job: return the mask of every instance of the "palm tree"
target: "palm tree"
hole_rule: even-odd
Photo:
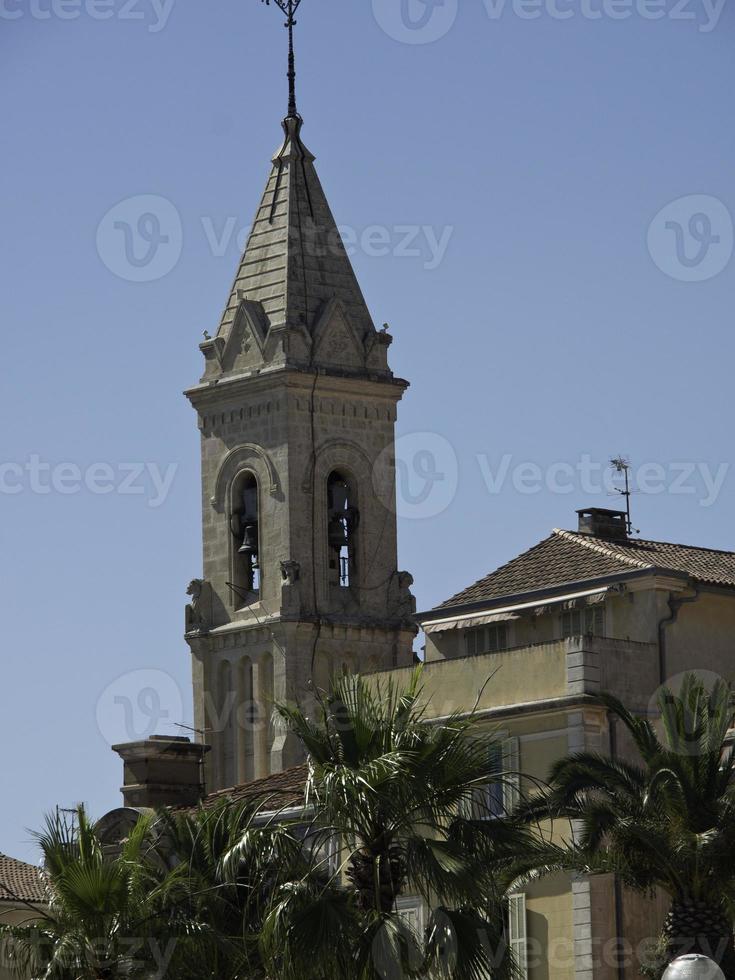
[[[591,874],[614,873],[630,888],[649,894],[659,887],[671,897],[671,908],[665,922],[662,939],[664,964],[683,952],[700,952],[717,959],[728,977],[735,976],[735,955],[732,924],[735,899],[735,794],[733,752],[726,738],[733,716],[730,686],[719,681],[709,693],[695,674],[686,675],[678,696],[664,688],[658,700],[663,733],[660,738],[652,721],[633,715],[618,699],[605,695],[597,699],[625,726],[641,759],[636,763],[586,752],[563,758],[553,767],[548,790],[525,806],[526,819],[563,817],[574,821],[580,832],[561,860],[556,856],[540,869],[547,872],[563,867]]]
[[[265,955],[277,963],[279,978],[338,976],[363,980],[390,975],[391,964],[399,964],[404,976],[473,978],[508,975],[512,968],[503,935],[502,917],[488,915],[489,907],[499,908],[501,899],[491,868],[497,865],[510,837],[505,822],[482,819],[486,814],[477,812],[478,789],[498,779],[487,735],[481,738],[473,712],[467,717],[454,716],[441,723],[429,723],[420,704],[420,667],[405,688],[347,674],[335,679],[319,702],[318,718],[312,721],[299,707],[281,703],[275,709],[302,744],[309,760],[305,804],[312,817],[312,853],[321,856],[322,871],[328,866],[328,853],[340,850],[326,888],[305,879],[280,892],[267,919],[263,939]],[[415,933],[397,911],[397,900],[410,891],[435,908],[424,937]]]
[[[0,935],[10,963],[20,976],[46,977],[50,980],[113,980],[136,976],[154,977],[163,967],[170,930],[160,908],[161,891],[147,859],[151,818],[142,817],[114,854],[105,853],[104,845],[81,805],[71,821],[59,813],[47,817],[44,830],[36,836],[43,855],[43,877],[47,895],[46,909],[17,926],[0,925]]]
[[[126,838],[113,848],[105,844],[81,806],[71,822],[58,813],[47,818],[44,831],[36,835],[43,857],[48,911],[30,910],[27,922],[19,926],[0,926],[0,935],[16,973],[24,978],[42,976],[48,980],[163,980],[164,975],[179,980],[257,980],[266,976],[259,949],[259,936],[273,896],[287,883],[318,882],[309,855],[304,851],[302,839],[276,814],[264,815],[268,800],[236,804],[226,800],[212,808],[166,810],[141,816]]]
[[[260,954],[259,939],[273,894],[283,883],[310,877],[311,868],[301,842],[288,824],[279,821],[278,814],[267,814],[268,799],[237,803],[225,800],[210,808],[161,812],[156,826],[157,838],[156,848],[161,864],[169,870],[164,891],[164,903],[170,914],[189,925],[188,933],[178,945],[171,964],[172,974],[179,980],[238,980],[265,977],[265,971]]]

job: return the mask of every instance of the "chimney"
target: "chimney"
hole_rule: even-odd
[[[578,517],[578,531],[581,533],[602,538],[613,541],[629,541],[627,513],[623,511],[610,510],[601,508],[588,508],[577,511]]]
[[[200,802],[205,793],[203,760],[210,747],[199,743],[192,743],[188,737],[154,735],[145,740],[116,745],[111,748],[122,758],[124,765],[124,784],[121,789],[126,807],[138,808],[155,808],[161,806],[193,806]]]

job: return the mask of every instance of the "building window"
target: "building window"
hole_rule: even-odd
[[[231,584],[237,605],[246,605],[252,603],[260,595],[261,585],[261,564],[259,560],[260,544],[259,513],[259,496],[257,480],[252,473],[244,473],[234,485],[230,526],[234,541],[233,580]]]
[[[595,606],[563,611],[560,618],[562,638],[566,638],[584,635],[605,636],[605,609],[603,605],[595,605]]]
[[[508,943],[513,959],[516,975],[521,980],[527,980],[528,976],[527,936],[527,921],[526,898],[525,893],[515,893],[507,895],[507,909],[508,923],[507,927]]]
[[[488,748],[491,770],[498,774],[498,778],[474,790],[470,816],[476,820],[489,820],[507,816],[515,809],[520,799],[520,740],[516,737],[509,737],[501,740],[493,741]]]
[[[328,565],[330,585],[347,588],[355,584],[356,564],[356,534],[359,522],[359,515],[353,490],[347,478],[337,470],[330,474],[327,484],[327,507]]]
[[[486,626],[469,629],[465,634],[466,652],[468,656],[499,652],[508,648],[508,628],[506,623],[502,622]]]
[[[421,898],[417,896],[403,896],[396,899],[396,912],[399,918],[408,926],[411,931],[418,939],[422,939],[425,928],[424,904]]]
[[[328,833],[310,823],[294,823],[289,828],[292,834],[303,842],[304,853],[311,862],[318,867],[321,874],[325,876],[333,876],[337,873],[340,863],[340,836],[333,833]]]

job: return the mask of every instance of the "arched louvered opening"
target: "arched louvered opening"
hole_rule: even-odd
[[[342,472],[335,470],[329,475],[327,483],[327,521],[328,569],[330,586],[349,588],[356,584],[357,566],[357,550],[356,545],[359,516],[355,492],[349,478]]]
[[[233,486],[230,526],[233,537],[232,576],[231,585],[235,608],[241,608],[254,602],[260,597],[262,584],[262,567],[260,551],[259,490],[257,479],[251,472],[245,472],[238,477]]]

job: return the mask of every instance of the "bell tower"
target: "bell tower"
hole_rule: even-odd
[[[346,667],[363,673],[411,663],[414,636],[412,578],[397,568],[394,439],[397,406],[408,384],[390,372],[387,356],[391,335],[375,328],[314,167],[314,157],[303,144],[295,101],[283,123],[284,141],[273,158],[271,171],[216,335],[201,343],[205,373],[186,394],[197,413],[201,437],[204,576],[191,583],[185,635],[193,656],[195,724],[213,748],[207,759],[207,789],[225,788],[301,762],[298,748],[271,719],[273,699],[290,699],[313,705],[314,691],[326,685],[331,674]]]

